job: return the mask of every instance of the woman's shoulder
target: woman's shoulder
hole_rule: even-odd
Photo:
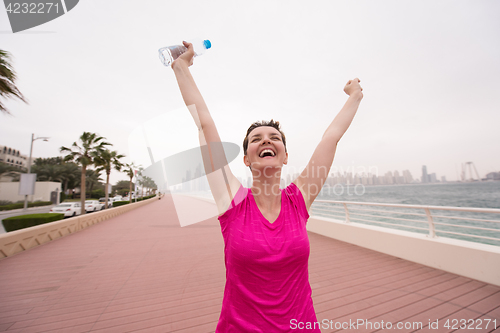
[[[292,182],[284,190],[285,193],[290,202],[294,205],[299,213],[307,219],[309,216],[304,198],[303,194],[299,188],[296,184]]]
[[[293,182],[292,182],[284,189],[285,193],[290,196],[293,195],[298,195],[302,196],[302,194],[298,186]]]
[[[230,218],[234,215],[235,211],[238,210],[238,209],[247,198],[250,193],[251,188],[246,188],[241,185],[234,196],[230,204],[225,212],[220,215],[219,216],[219,220],[226,220]]]

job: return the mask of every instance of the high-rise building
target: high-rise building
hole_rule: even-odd
[[[404,182],[408,184],[413,183],[413,178],[409,170],[404,170],[403,172]]]
[[[437,182],[437,178],[436,173],[431,173],[433,174],[428,175],[429,179],[430,184],[431,183],[435,183]]]
[[[427,183],[429,182],[429,178],[427,172],[427,168],[424,164],[424,166],[422,166],[422,177],[421,182],[423,183]]]
[[[391,171],[387,171],[389,172],[386,172],[385,177],[385,184],[394,184],[394,180],[393,175]]]

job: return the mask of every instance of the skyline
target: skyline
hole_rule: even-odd
[[[402,176],[400,176],[398,170],[394,170],[394,176],[392,170],[387,171],[382,175],[376,166],[370,166],[367,168],[363,166],[350,166],[345,169],[341,166],[333,165],[329,172],[327,183],[354,184],[359,183],[365,185],[410,184],[427,183],[466,182],[471,181],[491,179],[496,178],[490,175],[498,172],[492,172],[481,178],[473,162],[462,163],[460,174],[457,169],[456,179],[451,179],[447,180],[445,176],[437,176],[435,172],[427,172],[427,166],[422,164],[422,175],[414,178],[408,169],[402,170]],[[185,173],[182,182],[186,182],[186,179],[193,179],[205,174],[200,163],[193,169],[187,169],[183,171],[174,165],[172,159],[168,163],[166,159],[163,163],[165,169],[170,165],[176,170],[169,170],[166,175],[177,179],[169,179],[171,187],[177,184],[180,180],[181,175]],[[11,147],[0,146],[0,162],[4,162],[17,167],[21,167],[19,164],[27,165],[29,157],[12,148],[13,157],[11,154]],[[289,168],[285,166],[281,177],[287,185],[297,178],[302,168]],[[182,163],[192,165],[196,160],[197,154],[193,155],[193,150],[191,150],[190,157],[186,156]],[[247,169],[246,178],[238,177],[244,186],[251,184],[251,176]],[[234,155],[235,147],[233,146],[228,156]],[[153,157],[149,153],[153,151],[147,148],[149,158]],[[147,141],[147,135],[144,138],[147,142],[142,144],[151,146]],[[37,158],[35,156],[32,160],[32,166]],[[142,148],[141,145],[137,145],[138,150]],[[189,175],[193,172],[194,178]],[[142,132],[137,134],[142,136]],[[474,174],[472,168],[474,168]]]
[[[414,178],[408,168],[402,171],[403,174],[408,173],[410,177],[403,176],[412,180],[405,180],[405,184],[416,183],[456,182],[475,180],[479,175],[479,180],[486,179],[487,173],[482,176],[475,170],[473,174],[471,167],[467,173],[467,165],[471,164],[475,169],[475,164],[472,162],[462,163],[460,173],[457,169],[456,179],[446,179],[446,176],[437,176],[435,172],[426,173],[426,176],[433,177],[431,181],[423,182],[424,172],[422,169],[422,175]],[[371,166],[367,167],[363,166],[349,166],[345,169],[341,166],[333,165],[329,173],[328,178],[342,177],[346,175],[350,175],[353,177],[367,178],[374,177],[386,177],[394,172],[394,177],[399,177],[399,170],[386,170],[383,174],[379,172],[377,166]],[[297,177],[299,173],[300,167],[294,171],[285,166],[283,170],[282,178]],[[0,145],[3,150],[0,150],[0,161],[7,162],[7,164],[12,165],[17,167],[17,165],[12,163],[13,159],[9,163],[8,154],[2,151],[13,148]],[[28,156],[17,150],[12,150],[22,154],[14,157],[17,160],[24,160],[27,164]],[[32,166],[35,161],[38,157],[32,157]],[[96,169],[92,165],[89,169]],[[422,168],[426,168],[426,165],[422,165]],[[198,171],[199,165],[196,169],[196,174]],[[100,177],[104,177],[102,173]],[[243,179],[240,175],[239,179]],[[247,176],[250,174],[248,171]]]
[[[88,0],[58,19],[20,33],[11,33],[5,9],[0,9],[0,47],[12,54],[19,88],[30,104],[14,100],[5,101],[13,116],[0,115],[0,144],[17,149],[29,156],[30,135],[51,137],[49,142],[36,141],[32,156],[45,158],[59,156],[59,147],[71,145],[85,131],[97,133],[115,145],[111,148],[127,156],[124,162],[134,161],[147,167],[149,162],[130,144],[130,138],[139,126],[147,127],[149,142],[157,160],[198,146],[196,127],[185,109],[172,70],[160,64],[157,49],[195,37],[211,39],[213,47],[202,56],[196,58],[191,70],[218,127],[222,140],[240,145],[247,127],[254,121],[272,118],[281,122],[287,138],[290,166],[298,169],[306,164],[323,132],[347,99],[341,88],[349,80],[359,76],[365,97],[350,128],[339,143],[333,167],[376,166],[380,172],[408,169],[414,175],[420,175],[422,164],[448,180],[455,180],[463,163],[473,161],[481,177],[500,170],[500,156],[494,153],[500,135],[498,130],[500,97],[495,94],[500,88],[497,78],[500,74],[500,23],[497,19],[500,3],[488,0],[474,2],[456,1],[405,3],[391,1],[346,3],[322,1],[309,5],[298,1],[254,2],[241,7],[229,1],[177,3],[170,6],[159,1],[150,3],[149,10],[138,10],[134,1],[111,1],[104,3]],[[230,164],[234,173],[243,178],[246,174],[241,154]],[[128,178],[123,174],[111,173],[111,183]],[[168,122],[152,124],[163,116]]]

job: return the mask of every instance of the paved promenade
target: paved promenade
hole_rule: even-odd
[[[222,237],[217,219],[213,218],[181,229],[171,198],[167,197],[69,236],[0,261],[0,332],[18,333],[51,332],[118,332],[184,332],[203,333],[214,332],[220,311],[225,279]],[[422,323],[423,331],[442,332],[454,331],[443,327],[448,319],[474,320],[475,332],[495,332],[492,322],[486,330],[486,319],[495,319],[500,326],[500,288],[310,233],[311,248],[310,277],[318,320],[329,320],[332,327],[321,331],[328,332],[337,331],[334,326],[365,319],[372,323],[371,329],[361,326],[351,332],[378,332],[381,322]],[[194,212],[213,210],[213,205],[202,200],[182,198],[181,205],[189,208]],[[440,328],[429,330],[428,324],[437,320]],[[408,328],[394,331],[413,332],[418,328]]]

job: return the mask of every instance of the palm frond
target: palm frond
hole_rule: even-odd
[[[10,62],[11,58],[10,53],[4,50],[0,50],[0,97],[5,98],[17,98],[26,103],[28,103],[22,93],[20,92],[15,83],[17,78],[16,74]],[[10,114],[10,113],[0,99],[0,111],[6,114]]]

